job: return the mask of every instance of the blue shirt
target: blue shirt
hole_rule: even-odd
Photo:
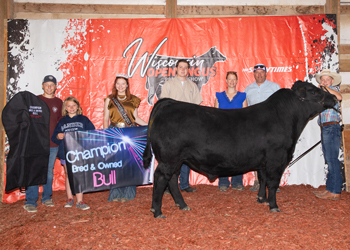
[[[225,91],[221,92],[216,92],[216,97],[218,101],[220,110],[221,109],[238,109],[243,107],[243,103],[246,98],[246,93],[238,92],[237,93],[232,99],[231,102],[229,99]]]
[[[57,139],[57,134],[66,132],[77,131],[93,130],[96,128],[95,127],[92,123],[86,116],[82,115],[77,115],[73,117],[72,118],[67,115],[68,116],[65,116],[58,122],[51,138],[52,141],[59,145],[59,148],[57,157],[60,159],[65,159],[65,155],[63,143],[63,140],[61,140]]]
[[[254,105],[264,101],[269,97],[275,92],[280,89],[280,86],[276,83],[266,80],[260,86],[255,82],[251,84],[246,87],[245,92],[247,96],[247,100],[248,106]]]

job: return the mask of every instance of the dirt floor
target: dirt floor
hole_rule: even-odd
[[[0,249],[216,249],[350,249],[350,193],[342,192],[342,199],[338,201],[322,200],[315,197],[312,193],[315,189],[310,186],[289,186],[281,187],[281,193],[277,193],[277,200],[281,213],[271,213],[266,205],[256,203],[256,197],[257,193],[249,191],[247,187],[245,191],[235,191],[230,189],[226,192],[220,192],[217,186],[203,185],[197,185],[197,192],[191,193],[183,193],[184,198],[192,211],[182,211],[175,207],[171,195],[164,195],[162,211],[166,219],[155,219],[150,211],[152,192],[152,188],[138,188],[135,200],[124,203],[112,202],[107,202],[108,192],[104,192],[85,194],[84,200],[91,206],[90,210],[82,211],[75,208],[63,208],[66,198],[64,191],[55,191],[53,195],[55,207],[46,207],[40,204],[37,213],[28,213],[23,209],[24,200],[9,204],[0,204]],[[317,190],[325,189],[321,187]]]

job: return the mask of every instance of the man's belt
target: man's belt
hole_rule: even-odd
[[[321,127],[323,127],[331,125],[339,124],[339,122],[333,121],[331,122],[326,122],[321,124]]]

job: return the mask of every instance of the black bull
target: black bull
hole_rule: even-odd
[[[334,96],[306,82],[299,81],[293,84],[292,89],[281,89],[275,93],[262,103],[241,109],[231,110],[216,109],[177,101],[170,99],[163,99],[157,102],[152,110],[149,122],[147,144],[143,156],[144,166],[148,168],[151,158],[151,147],[158,162],[158,166],[154,174],[154,181],[152,205],[151,211],[154,213],[154,217],[163,218],[161,207],[163,194],[167,185],[175,201],[175,205],[184,210],[190,210],[183,198],[178,187],[178,178],[181,166],[183,162],[189,165],[191,169],[207,175],[211,181],[218,176],[231,176],[257,170],[260,187],[258,194],[258,203],[268,203],[272,212],[279,211],[276,201],[276,191],[279,186],[281,177],[286,167],[292,158],[298,138],[309,119],[326,109],[334,106],[337,100]],[[266,197],[266,186],[268,190],[268,197]]]

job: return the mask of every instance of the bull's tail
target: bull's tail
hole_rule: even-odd
[[[143,153],[143,165],[145,169],[149,168],[151,162],[152,156],[151,146],[149,141],[149,137],[148,135],[147,142],[145,149]]]
[[[158,111],[163,108],[163,107],[177,101],[167,98],[165,98],[160,100],[154,105],[154,106],[151,112],[149,120],[147,135],[147,143],[145,149],[143,153],[143,165],[145,169],[149,168],[152,158],[151,139],[151,130],[152,132],[154,118]]]

